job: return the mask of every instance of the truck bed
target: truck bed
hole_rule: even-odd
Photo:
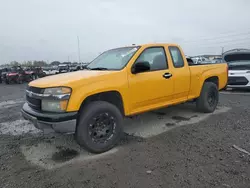
[[[204,80],[201,80],[207,77],[205,76],[208,75],[212,72],[215,73],[213,74],[218,76],[214,77],[215,80],[218,79],[217,81],[218,85],[218,90],[223,89],[227,82],[227,74],[225,74],[225,71],[228,71],[228,67],[226,63],[221,63],[219,64],[201,64],[191,65],[189,66],[190,72],[190,76],[191,78],[189,98],[194,98],[194,96],[199,96],[199,93],[197,93],[197,87],[202,87]]]

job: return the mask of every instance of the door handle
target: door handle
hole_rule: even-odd
[[[163,77],[166,79],[168,79],[172,77],[172,74],[170,73],[167,73],[163,74]]]

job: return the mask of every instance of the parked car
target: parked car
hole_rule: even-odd
[[[1,71],[1,75],[0,75],[2,83],[3,81],[4,83],[4,81],[6,77],[7,71],[8,73],[10,69],[8,68],[3,68]]]
[[[2,69],[0,69],[0,83],[2,83]]]
[[[82,69],[86,69],[86,68],[89,64],[90,63],[86,63],[82,64],[80,68]]]
[[[4,70],[5,69],[0,69],[0,83],[2,83],[2,74]]]
[[[70,65],[70,72],[77,71],[81,69],[81,67],[80,66],[76,64],[77,65]]]
[[[208,58],[201,56],[195,56],[197,57],[192,57],[192,59],[195,65],[196,64],[207,64],[211,63],[211,59],[210,61]]]
[[[26,81],[27,81],[27,82],[32,80],[31,76],[24,73],[26,72],[19,66],[15,66],[17,67],[13,67],[9,69],[7,69],[7,72],[3,75],[2,79],[3,77],[3,82],[5,82],[7,84],[14,83],[18,83],[20,84]]]
[[[223,63],[223,59],[221,58],[214,58],[212,61],[212,63]]]
[[[59,73],[63,73],[70,72],[70,66],[67,64],[60,64],[58,67],[58,69]]]
[[[43,68],[43,72],[45,76],[54,75],[60,72],[56,69],[50,68],[52,67],[46,67],[48,68]]]
[[[30,82],[26,92],[27,100],[22,109],[23,118],[30,120],[40,130],[51,129],[57,132],[66,133],[75,133],[75,137],[77,142],[91,152],[96,153],[104,152],[110,149],[116,145],[120,139],[123,133],[123,117],[128,117],[140,113],[160,108],[185,102],[191,100],[195,100],[198,111],[206,113],[210,113],[214,111],[218,103],[219,98],[219,90],[225,87],[227,82],[227,64],[189,65],[182,50],[178,45],[168,44],[148,44],[146,45],[125,47],[109,50],[103,53],[95,59],[88,65],[86,70],[73,72],[40,79]],[[168,54],[171,56],[167,59]]]
[[[38,78],[37,77],[34,70],[31,68],[25,68],[24,71],[25,71],[25,75],[28,77],[30,77],[30,79],[34,80],[34,79]]]
[[[250,49],[235,49],[228,51],[223,54],[223,60],[228,63],[229,70],[229,74],[227,88],[250,88]]]

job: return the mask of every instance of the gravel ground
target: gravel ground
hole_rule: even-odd
[[[145,139],[126,135],[116,151],[110,154],[79,162],[70,163],[66,165],[50,169],[46,169],[33,164],[27,160],[22,151],[23,146],[40,146],[41,142],[46,145],[53,145],[61,136],[48,135],[47,137],[42,136],[40,132],[35,133],[24,130],[22,135],[16,134],[4,134],[0,135],[0,187],[7,188],[33,187],[40,188],[48,187],[86,188],[105,187],[110,188],[115,187],[128,188],[141,187],[145,188],[160,187],[168,188],[181,187],[230,187],[245,188],[250,187],[250,155],[238,150],[233,147],[235,145],[250,152],[250,101],[249,99],[250,95],[231,94],[220,94],[220,105],[230,107],[230,111],[212,116],[201,122],[186,126],[179,127],[153,137]],[[2,106],[0,109],[0,123],[4,123],[20,121],[20,109],[22,105],[24,85],[18,85],[6,86],[2,84],[0,87],[0,101]],[[52,157],[55,163],[69,160],[80,154],[75,150],[71,150],[57,147],[58,153]],[[65,136],[64,139],[72,139],[72,136]],[[24,121],[18,124],[28,123]]]

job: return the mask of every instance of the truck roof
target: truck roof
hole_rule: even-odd
[[[179,45],[178,44],[170,43],[147,43],[145,44],[138,44],[137,46],[137,44],[129,46],[125,46],[128,47],[132,47],[141,46],[145,47],[158,46],[166,46],[164,45],[171,46],[175,46],[179,47]]]

